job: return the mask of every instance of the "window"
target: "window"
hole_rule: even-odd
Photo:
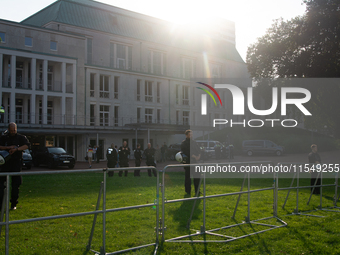
[[[109,106],[107,105],[100,105],[99,118],[100,116],[100,126],[109,126]]]
[[[47,104],[47,124],[53,124],[53,101],[48,101]]]
[[[25,37],[25,46],[32,47],[33,45],[33,41],[31,37]]]
[[[90,106],[90,125],[93,126],[95,125],[95,106],[96,105],[92,104]]]
[[[153,102],[152,91],[152,82],[148,81],[145,81],[145,101],[148,102]]]
[[[211,64],[211,77],[214,78],[219,78],[220,76],[220,65],[216,64]]]
[[[119,77],[114,77],[114,99],[118,99],[119,87]]]
[[[158,124],[161,123],[161,109],[157,109],[157,122]]]
[[[91,38],[87,38],[87,64],[92,64],[92,40]]]
[[[146,108],[145,111],[145,123],[152,123],[153,113],[153,109],[150,109]]]
[[[109,76],[100,75],[100,87],[99,85],[100,93],[100,98],[109,98]]]
[[[4,32],[0,32],[0,42],[5,43],[6,41],[6,34]]]
[[[119,114],[118,116],[119,112],[119,106],[115,106],[114,109],[114,125],[117,126],[118,126]]]
[[[137,123],[140,123],[141,113],[141,108],[137,108]]]
[[[182,89],[182,104],[185,105],[189,105],[189,86],[183,86]]]
[[[193,59],[186,58],[182,58],[181,65],[181,77],[187,79],[189,79],[193,77],[194,75],[194,64],[195,64]]]
[[[189,111],[183,111],[183,117],[182,115],[183,119],[183,125],[189,125]]]
[[[140,101],[141,99],[141,80],[137,80],[137,101]]]
[[[18,99],[15,99],[16,109],[16,123],[23,123],[23,101],[24,100],[16,98]]]
[[[149,50],[148,57],[148,69],[150,73],[161,75],[165,75],[166,67],[166,54],[162,52],[153,51]]]
[[[176,104],[179,104],[179,89],[180,85],[177,84],[176,87]]]
[[[48,75],[47,73],[48,81],[48,91],[53,91],[55,90],[54,86],[53,71],[53,66],[48,66]]]
[[[50,41],[50,50],[57,51],[57,42],[53,41]]]
[[[131,70],[132,68],[132,47],[126,45],[114,43],[110,43],[110,66],[114,68],[124,69]],[[116,55],[116,60],[115,58]]]
[[[90,97],[94,97],[95,95],[95,75],[96,74],[92,73],[90,75]]]
[[[161,84],[159,81],[157,84],[157,103],[160,103],[160,88]]]

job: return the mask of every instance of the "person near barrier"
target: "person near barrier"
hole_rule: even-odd
[[[321,158],[319,154],[317,152],[317,145],[313,144],[314,145],[311,145],[312,152],[308,154],[309,163],[312,164],[321,164]],[[321,185],[321,179],[316,177],[318,177],[318,171],[316,171],[316,167],[318,166],[315,166],[311,169],[315,169],[315,171],[311,170],[311,186],[317,185]],[[314,190],[313,194],[320,194],[320,187],[315,187]],[[311,192],[313,189],[313,187],[311,187]],[[315,182],[316,180],[316,184]]]
[[[113,143],[110,145],[112,146],[107,149],[106,158],[107,156],[107,167],[110,168],[115,168],[116,165],[118,160],[117,153],[116,149],[115,148]],[[109,177],[112,177],[114,175],[114,171],[109,171],[108,174]]]
[[[190,130],[186,130],[185,133],[186,139],[182,141],[181,146],[181,150],[183,154],[187,155],[188,159],[187,158],[186,164],[194,164],[198,162],[196,161],[199,161],[201,156],[201,152],[199,147],[196,142],[192,139],[192,131]],[[185,173],[185,192],[189,195],[191,195],[191,182],[190,171],[190,167],[184,167]],[[195,190],[195,195],[199,192],[198,188],[199,188],[200,177],[199,176],[193,179]]]
[[[101,158],[102,152],[102,147],[101,146],[97,146],[96,155],[96,163],[100,163],[99,162]]]
[[[146,158],[146,165],[148,166],[152,166],[156,167],[155,156],[156,151],[153,147],[152,149],[151,143],[148,143],[148,147],[144,152],[144,154]],[[151,171],[151,169],[148,169],[148,176],[150,177],[152,176]],[[155,169],[153,169],[153,173],[156,178],[157,174],[157,173]]]
[[[17,133],[17,127],[16,123],[12,122],[8,126],[8,132],[0,137],[0,150],[4,150],[8,151],[10,155],[10,159],[5,162],[1,167],[1,172],[20,172],[22,168],[22,155],[24,150],[30,148],[30,144],[26,136]],[[11,209],[15,210],[18,203],[19,193],[19,188],[22,183],[22,176],[12,176],[11,181]],[[0,178],[0,209],[2,206],[3,198],[6,179],[6,175]]]
[[[118,151],[119,159],[119,166],[122,167],[129,167],[129,163],[130,149],[127,145],[127,143],[125,140],[123,143],[123,146],[120,147]],[[123,177],[122,176],[123,171],[119,171],[119,177]],[[128,174],[128,170],[125,170],[125,178]]]
[[[136,167],[140,167],[142,158],[142,151],[140,147],[140,144],[137,144],[137,148],[134,150],[135,164]],[[134,170],[134,176],[140,177],[140,170]]]
[[[89,164],[89,168],[93,167],[92,166],[93,149],[93,148],[91,144],[88,146],[87,153],[87,159]]]

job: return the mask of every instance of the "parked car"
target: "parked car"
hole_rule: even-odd
[[[31,169],[32,163],[32,157],[30,152],[29,149],[27,149],[23,151],[22,160],[22,166],[25,167],[27,168],[25,169]]]
[[[219,141],[207,140],[196,140],[196,142],[201,149],[202,150],[204,150],[204,158],[207,159],[214,157],[216,157],[215,154],[215,148],[216,146],[220,147],[221,153],[222,151],[223,146]]]
[[[254,154],[273,154],[278,156],[282,155],[284,151],[284,147],[276,145],[274,142],[267,140],[244,140],[242,144],[242,148],[243,152],[247,154],[248,156],[252,156]]]
[[[43,148],[37,151],[33,154],[33,164],[36,166],[43,165],[47,165],[49,169],[50,168],[53,168],[63,166],[67,166],[71,169],[74,168],[75,162],[75,157],[71,155],[66,152],[63,148],[59,147],[43,147]]]

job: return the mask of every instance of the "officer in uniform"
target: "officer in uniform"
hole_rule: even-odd
[[[110,145],[112,146],[107,149],[106,158],[107,156],[107,167],[110,168],[115,168],[118,159],[117,158],[117,152],[115,148],[113,143]],[[114,171],[109,171],[108,174],[109,177],[112,177],[114,175]]]
[[[12,122],[8,125],[8,132],[0,137],[0,150],[7,150],[12,157],[1,167],[1,172],[20,172],[22,168],[22,156],[23,150],[30,148],[30,144],[26,136],[17,133],[17,127],[16,123]],[[11,209],[15,210],[18,202],[19,194],[19,188],[22,183],[22,176],[12,176],[11,184],[12,188],[11,193]],[[4,177],[0,177],[0,207],[1,209],[3,198],[6,179],[6,176],[2,176]]]
[[[186,139],[182,141],[181,146],[181,150],[183,154],[187,155],[188,159],[186,160],[186,164],[194,164],[199,160],[201,156],[201,152],[199,147],[196,142],[192,140],[192,132],[191,130],[187,130],[185,131]],[[190,171],[190,167],[184,167],[185,171],[185,192],[189,195],[191,195],[191,184]],[[199,192],[198,188],[200,180],[200,177],[196,178],[194,178],[195,195]]]
[[[146,158],[146,165],[148,166],[152,166],[156,167],[155,158],[155,154],[156,150],[155,149],[151,147],[151,143],[148,143],[148,147],[144,152],[144,154]],[[152,176],[151,171],[151,169],[148,169],[148,176],[150,177]],[[157,173],[155,169],[153,169],[153,173],[156,178],[157,174]]]
[[[4,123],[4,120],[5,110],[3,105],[1,105],[0,108],[0,123]]]
[[[119,159],[119,166],[122,167],[129,167],[129,160],[130,150],[128,146],[126,141],[124,141],[123,146],[120,147],[118,151]],[[123,171],[119,171],[119,177],[123,177],[122,176]],[[127,176],[128,172],[128,170],[125,170],[125,177]]]
[[[134,153],[135,161],[135,165],[136,167],[140,167],[142,158],[142,152],[140,148],[140,144],[137,144],[137,149],[135,149]],[[134,170],[134,176],[136,176],[140,177],[140,170]]]

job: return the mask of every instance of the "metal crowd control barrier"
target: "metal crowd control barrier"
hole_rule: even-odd
[[[331,209],[340,209],[337,205],[337,201],[339,200],[338,191],[338,177],[339,173],[336,174],[335,179],[335,184],[322,184],[323,176],[321,170],[318,174],[315,181],[313,187],[312,185],[308,186],[300,186],[300,172],[299,170],[294,173],[290,186],[291,187],[282,188],[278,188],[278,190],[288,190],[282,209],[284,209],[288,200],[291,190],[296,190],[296,207],[293,212],[288,215],[301,215],[317,217],[325,217],[323,216],[315,215],[311,214],[307,214],[307,213],[319,210],[336,212],[340,212],[340,211]],[[307,203],[309,205],[312,196],[316,187],[320,187],[320,203],[317,209],[307,211],[299,212],[299,189],[312,189]],[[333,207],[322,208],[322,198],[323,200],[322,189],[324,187],[332,187],[335,186],[335,193],[333,199]],[[298,165],[302,164],[303,165],[306,163],[286,162],[282,163],[278,163],[278,165],[291,165],[293,164]],[[319,178],[320,178],[320,185],[316,185]],[[293,187],[293,185],[296,178],[296,187]]]
[[[7,188],[5,190],[3,204],[1,212],[0,232],[3,225],[6,227],[5,240],[5,247],[6,255],[9,255],[9,225],[16,224],[40,221],[45,220],[74,217],[79,216],[94,215],[94,219],[88,244],[85,248],[101,255],[108,254],[116,254],[139,249],[151,246],[155,246],[154,254],[156,254],[159,246],[159,220],[158,222],[159,214],[159,173],[157,170],[157,185],[156,187],[157,197],[154,203],[132,206],[109,209],[106,208],[106,191],[107,177],[106,173],[110,171],[135,170],[156,169],[155,167],[150,166],[146,167],[113,168],[107,169],[108,168],[100,169],[76,170],[48,171],[1,173],[0,176],[6,176],[7,187],[10,187],[10,176],[40,175],[57,174],[84,173],[103,172],[103,181],[101,185],[98,197],[96,209],[95,211],[49,216],[19,220],[9,221],[9,193]],[[148,244],[123,250],[117,251],[110,253],[106,253],[106,213],[110,212],[126,210],[149,207],[152,207],[156,205],[156,235],[155,242]],[[96,219],[98,214],[103,214],[102,245],[100,252],[91,250],[91,245]],[[99,210],[100,201],[103,194],[103,206],[102,210]],[[2,222],[4,213],[4,210],[6,210],[5,222]]]
[[[242,186],[240,192],[227,193],[207,196],[206,193],[206,188],[205,175],[201,178],[199,188],[201,184],[203,180],[203,196],[199,198],[199,194],[196,194],[197,197],[171,200],[167,200],[165,197],[165,175],[167,170],[173,168],[195,166],[208,166],[213,164],[211,163],[207,164],[194,164],[180,165],[169,165],[164,168],[162,172],[162,222],[162,242],[174,242],[197,243],[208,243],[210,242],[223,243],[232,241],[250,236],[278,228],[287,226],[287,223],[277,217],[278,185],[277,187],[278,180],[277,174],[274,174],[273,182],[274,181],[273,187],[253,190],[250,190],[250,173],[245,173]],[[165,205],[171,203],[181,202],[191,200],[203,200],[203,225],[200,230],[193,234],[175,237],[169,239],[165,239]],[[206,230],[206,199],[228,196],[237,195],[239,196],[234,211],[233,217],[235,217],[241,194],[248,194],[247,216],[245,222],[208,230]],[[255,220],[250,220],[250,193],[262,191],[266,191],[269,190],[273,190],[273,216],[268,217]],[[267,229],[236,237],[213,233],[223,229],[227,229],[244,224],[255,224],[270,227]],[[186,238],[190,238],[201,235],[207,235],[205,234],[227,238],[226,240],[180,240]],[[264,163],[268,164],[273,162],[264,161],[266,162],[249,162],[227,163],[219,163],[220,166],[231,165],[259,164]],[[260,223],[258,221],[272,219],[274,218],[283,225],[276,225]],[[195,203],[194,203],[187,227],[189,228],[195,206]],[[246,180],[248,181],[248,188],[246,192],[242,190]]]

